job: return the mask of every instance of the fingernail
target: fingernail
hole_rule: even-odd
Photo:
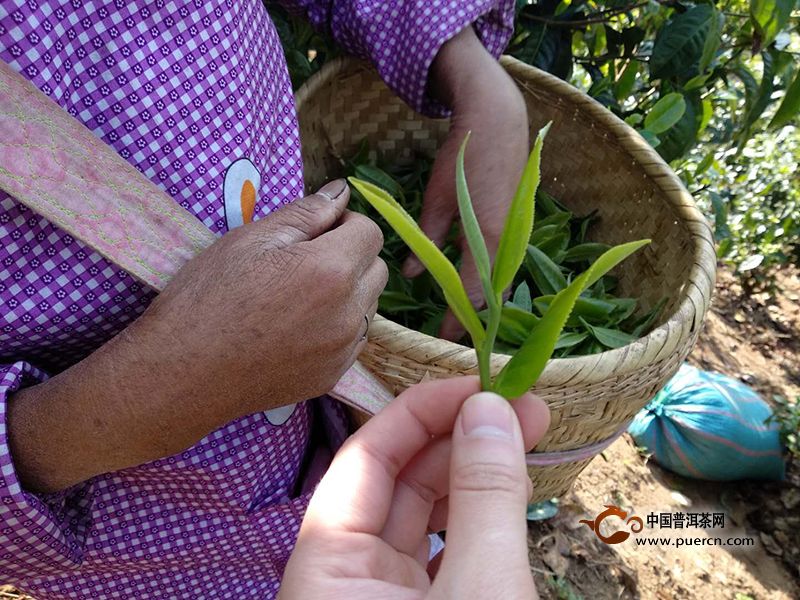
[[[332,201],[340,197],[347,187],[346,181],[343,179],[338,179],[327,183],[316,193],[326,197]]]
[[[462,429],[465,435],[472,437],[490,437],[504,439],[511,439],[513,434],[513,428],[511,410],[509,403],[499,395],[487,392],[482,392],[468,398],[462,407],[461,414]]]

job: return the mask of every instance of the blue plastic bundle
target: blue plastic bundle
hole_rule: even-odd
[[[646,407],[638,413],[629,427],[629,431],[638,445],[647,448],[657,462],[667,469],[687,477],[706,480],[727,481],[746,479],[783,479],[785,470],[778,424],[766,422],[773,412],[765,401],[753,390],[736,380],[721,374],[705,372],[689,365],[683,365],[679,371]]]

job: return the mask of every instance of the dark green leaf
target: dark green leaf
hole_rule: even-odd
[[[749,111],[751,106],[754,104],[758,96],[758,83],[751,71],[746,66],[739,64],[731,70],[730,73],[739,79],[743,83],[745,94],[745,112]]]
[[[445,310],[443,310],[431,316],[420,326],[419,330],[420,332],[433,337],[437,336],[445,315]]]
[[[530,388],[540,376],[553,352],[556,343],[580,293],[600,278],[628,256],[649,242],[649,239],[616,246],[603,255],[583,274],[578,277],[552,301],[549,309],[533,329],[523,345],[499,373],[495,381],[494,391],[507,398],[517,398]]]
[[[615,307],[612,317],[614,322],[621,322],[631,316],[636,309],[638,303],[635,298],[618,298],[608,297],[603,300],[615,306]]]
[[[658,31],[649,63],[650,73],[653,80],[679,76],[687,79],[699,74],[699,64],[703,54],[706,40],[717,16],[711,4],[698,4],[676,16]]]
[[[591,325],[583,319],[580,319],[582,323],[594,338],[608,348],[619,348],[629,344],[638,338],[619,330],[596,326]]]
[[[562,229],[558,225],[552,224],[535,229],[530,238],[530,244],[538,246],[538,245],[557,234]]]
[[[639,70],[640,63],[635,60],[630,60],[615,83],[614,90],[615,97],[620,101],[628,98],[633,90]]]
[[[578,297],[573,308],[572,313],[566,324],[572,327],[578,326],[580,323],[578,319],[580,317],[584,318],[594,323],[606,324],[616,307],[614,304],[599,299],[583,297]],[[544,315],[554,299],[553,295],[541,296],[533,300],[534,306],[540,315]]]
[[[401,199],[404,197],[402,187],[390,175],[380,168],[367,164],[357,164],[354,171],[356,177],[380,187],[394,197]]]
[[[702,117],[702,109],[699,95],[695,93],[685,94],[686,108],[682,118],[666,132],[659,136],[660,141],[658,151],[665,161],[670,162],[683,155],[695,144]]]
[[[731,237],[731,233],[728,223],[728,207],[724,200],[718,193],[712,191],[708,193],[711,199],[715,220],[715,230],[714,235],[716,240],[722,240]]]
[[[567,282],[558,265],[553,262],[547,255],[535,246],[529,245],[525,262],[525,264],[539,291],[545,294],[556,294],[567,287]]]
[[[666,297],[658,302],[654,308],[634,323],[632,335],[637,338],[642,337],[648,333],[659,318],[667,302]]]
[[[743,145],[749,137],[749,130],[762,114],[771,101],[771,97],[774,90],[774,66],[775,50],[762,53],[763,69],[763,75],[758,89],[757,96],[747,112],[739,134],[740,144]]]
[[[699,65],[698,69],[701,74],[705,73],[715,57],[721,43],[721,37],[724,20],[724,16],[716,8],[713,4],[708,4],[712,9],[712,15],[710,25],[705,39],[702,53],[699,61]]]
[[[571,262],[592,261],[611,248],[609,245],[601,243],[595,243],[589,242],[587,243],[580,244],[568,249],[564,258],[564,262]]]
[[[562,231],[556,235],[552,236],[538,244],[538,248],[548,256],[554,262],[560,265],[565,254],[570,241],[569,231]]]
[[[661,141],[657,135],[650,131],[646,130],[641,130],[640,134],[651,147],[656,148],[660,145]]]
[[[727,256],[730,252],[733,246],[733,242],[732,238],[725,238],[718,242],[716,254],[718,258],[723,258]]]
[[[578,233],[577,240],[579,244],[585,243],[589,227],[598,219],[597,212],[599,211],[595,210],[588,215],[579,219],[578,223]]]
[[[497,334],[498,338],[509,344],[518,346],[524,343],[533,327],[537,324],[540,318],[513,305],[507,304],[502,307],[499,326]],[[479,316],[484,323],[488,322],[488,310],[479,312]]]
[[[534,232],[544,227],[555,225],[560,229],[566,227],[573,215],[569,212],[559,212],[561,211],[551,214],[541,219],[537,219],[534,226]],[[536,195],[538,199],[540,196]]]
[[[381,294],[379,300],[379,310],[382,312],[388,312],[390,313],[404,311],[412,311],[421,310],[423,307],[417,300],[402,292],[388,290],[384,290]]]
[[[562,333],[559,337],[554,347],[555,350],[571,348],[576,346],[588,338],[588,333],[568,332],[570,333]]]
[[[549,217],[558,213],[567,213],[569,212],[566,207],[557,200],[550,194],[543,189],[539,188],[536,195],[536,205],[538,209],[542,211],[542,213]]]
[[[514,305],[528,312],[532,312],[532,306],[531,293],[527,282],[523,282],[518,285],[514,293],[512,301]]]
[[[684,91],[689,91],[697,89],[703,87],[709,79],[711,75],[710,73],[703,73],[690,79],[683,87]]]

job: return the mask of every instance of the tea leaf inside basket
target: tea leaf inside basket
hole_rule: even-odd
[[[498,375],[494,383],[494,391],[508,398],[515,398],[526,392],[537,380],[554,350],[562,330],[567,321],[580,294],[620,262],[637,250],[650,242],[650,240],[642,240],[617,246],[607,251],[581,275],[555,296],[541,319],[531,330],[527,339]]]
[[[457,271],[457,249],[452,239],[442,252],[429,240],[409,214],[385,188],[393,191],[418,214],[424,187],[422,174],[428,170],[418,164],[405,167],[400,180],[374,165],[368,170],[352,162],[356,174],[367,176],[369,182],[353,176],[355,208],[371,205],[389,224],[383,256],[390,265],[389,284],[381,299],[380,308],[419,315],[419,330],[435,336],[444,312],[444,299],[470,335],[477,355],[482,389],[493,390],[509,398],[519,395],[533,385],[552,355],[563,356],[578,353],[594,353],[629,343],[652,325],[663,305],[656,306],[650,314],[634,318],[637,300],[609,295],[616,286],[616,278],[604,274],[649,240],[614,247],[587,241],[587,229],[598,218],[597,211],[584,216],[575,216],[545,192],[536,190],[544,130],[538,137],[511,208],[520,219],[508,221],[500,242],[506,258],[492,269],[488,250],[471,201],[464,165],[466,139],[458,152],[456,167],[456,187],[462,230],[475,261],[488,308],[479,314],[472,307]],[[427,267],[432,279],[418,278],[412,281],[403,278],[398,266],[403,258],[403,241]],[[512,358],[493,383],[490,370],[492,352],[511,354]],[[498,282],[513,284],[513,301],[502,304],[503,293],[507,286],[499,287]],[[433,280],[440,285],[444,298],[435,298]],[[589,269],[580,276],[573,269],[584,264]],[[533,228],[534,210],[539,210],[541,218]],[[513,268],[511,275],[498,275],[498,270]],[[543,200],[540,208],[534,207],[536,197]],[[506,235],[514,237],[511,243],[505,241]],[[524,260],[528,269],[519,269]],[[521,258],[515,254],[522,247]]]
[[[350,176],[349,181],[363,196],[386,220],[415,254],[435,279],[442,289],[448,304],[472,338],[474,345],[479,346],[483,341],[485,333],[479,318],[468,297],[455,267],[425,234],[413,219],[397,201],[380,187]]]

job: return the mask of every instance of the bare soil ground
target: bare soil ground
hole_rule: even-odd
[[[614,444],[586,469],[562,503],[559,515],[553,520],[531,524],[529,539],[532,566],[542,598],[547,600],[622,599],[664,600],[698,598],[705,600],[800,600],[800,463],[789,464],[786,482],[742,482],[722,484],[690,480],[665,471],[641,453],[627,435]],[[770,401],[775,393],[790,399],[800,397],[800,279],[796,268],[787,268],[778,273],[776,290],[758,293],[744,290],[733,275],[721,269],[714,305],[690,362],[701,368],[722,372],[750,384]],[[618,545],[605,545],[579,519],[593,519],[609,503],[643,517],[650,512],[726,512],[726,534],[753,538],[755,546],[745,549],[716,546],[687,547],[637,546],[632,538]]]
[[[597,600],[614,599],[671,600],[701,598],[705,600],[800,600],[800,463],[790,464],[785,483],[746,482],[719,484],[686,479],[665,471],[641,454],[626,435],[592,462],[563,501],[557,518],[530,525],[531,566],[543,600]],[[694,365],[737,377],[757,389],[769,401],[775,393],[791,399],[800,396],[800,277],[797,269],[788,268],[778,273],[776,290],[758,293],[743,289],[734,276],[721,269],[716,298],[699,343],[690,360]],[[612,546],[602,543],[579,519],[593,519],[609,503],[643,517],[650,512],[726,512],[726,533],[754,538],[755,547],[739,550],[719,546],[683,547],[638,546],[631,540]],[[32,600],[7,587],[0,587],[0,600]]]

